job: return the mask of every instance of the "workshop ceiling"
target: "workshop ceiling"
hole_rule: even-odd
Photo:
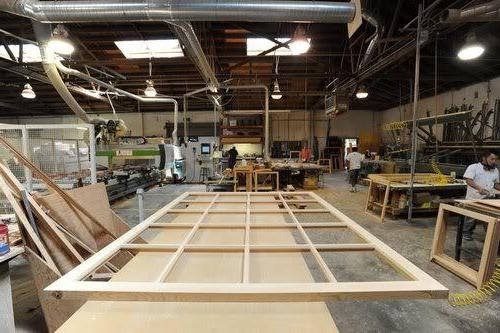
[[[368,42],[374,31],[373,27],[365,22],[351,39],[347,38],[346,24],[303,24],[311,41],[311,47],[308,53],[298,56],[247,56],[247,38],[268,38],[291,37],[298,25],[291,23],[192,22],[205,53],[220,83],[226,81],[234,85],[261,83],[270,86],[277,78],[284,98],[270,101],[270,109],[322,109],[325,94],[331,92],[333,79],[341,81],[358,77],[356,69],[366,50]],[[464,86],[500,75],[500,22],[475,23],[443,25],[438,20],[444,8],[462,8],[479,1],[440,1],[426,13],[425,24],[429,32],[429,40],[422,49],[421,78],[421,96],[434,95],[435,48],[437,39],[438,69],[437,90],[443,91]],[[176,38],[167,23],[140,23],[96,24],[65,24],[77,50],[65,64],[83,70],[90,65],[89,73],[101,79],[113,82],[117,87],[141,95],[149,77],[149,59],[126,59],[114,41],[170,39]],[[48,82],[39,63],[19,63],[0,57],[0,116],[71,114],[70,110]],[[358,81],[369,89],[369,97],[361,101],[351,96],[351,109],[368,109],[383,110],[407,101],[414,76],[415,51],[413,46],[405,55],[378,71]],[[387,54],[411,43],[415,35],[415,21],[407,29],[401,30],[417,16],[417,1],[392,0],[366,0],[366,7],[379,21],[385,30],[367,67],[383,60]],[[182,98],[183,93],[206,86],[189,57],[151,58],[152,74],[156,89],[160,94]],[[263,100],[257,93],[240,90],[233,95],[223,96],[224,108],[228,110],[254,110],[263,108]],[[467,32],[474,30],[487,49],[480,59],[466,63],[457,59],[456,54]],[[35,40],[29,19],[0,12],[0,29],[31,40]],[[117,112],[171,111],[162,105],[140,104],[125,97],[112,99]],[[112,112],[109,104],[89,97],[74,95],[85,110],[91,113]],[[197,95],[197,99],[190,99],[189,110],[211,110],[213,106],[205,95]],[[26,82],[32,85],[37,95],[35,100],[26,100],[19,95]],[[88,84],[73,78],[64,78],[68,82],[90,88]],[[15,39],[5,36],[5,44],[19,43]],[[433,1],[425,1],[429,7]],[[108,74],[101,74],[93,68]]]

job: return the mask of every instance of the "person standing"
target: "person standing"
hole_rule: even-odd
[[[358,152],[358,147],[352,147],[352,152],[347,155],[346,157],[347,165],[349,172],[349,181],[352,187],[350,191],[353,192],[357,192],[356,185],[358,181],[361,167],[361,162],[364,158],[364,156]]]
[[[496,166],[498,155],[490,151],[485,151],[482,155],[481,162],[469,165],[466,170],[463,176],[467,184],[466,200],[472,200],[485,199],[494,197],[493,189],[500,190],[499,175],[499,171]],[[473,232],[476,226],[476,220],[471,218],[465,218],[463,238],[469,241],[473,241]]]
[[[238,152],[235,147],[234,145],[228,152],[228,157],[229,155],[228,162],[228,167],[231,169],[233,169],[236,163],[236,159],[239,153]]]

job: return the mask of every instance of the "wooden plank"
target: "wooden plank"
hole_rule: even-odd
[[[247,253],[254,252],[300,252],[310,250],[310,246],[301,244],[281,245],[268,244],[266,245],[213,245],[192,244],[184,246],[184,251],[215,252],[219,253],[228,252],[243,252]],[[121,246],[121,250],[132,250],[140,252],[174,252],[181,244],[133,244],[129,243]],[[315,249],[323,251],[371,251],[375,249],[373,245],[369,244],[315,244]],[[248,283],[248,280],[244,283]]]
[[[387,183],[384,197],[382,205],[382,209],[380,217],[381,222],[383,222],[385,217],[386,212],[389,198],[390,190],[390,186],[391,182]]]
[[[29,193],[27,196],[28,203],[38,219],[38,224],[40,236],[51,252],[51,256],[58,265],[61,272],[67,272],[79,263],[83,262],[84,258],[80,254],[67,239],[65,235],[59,230],[57,223],[48,216]],[[22,185],[7,167],[2,163],[0,163],[0,171],[4,177],[7,177],[15,188],[14,189],[19,195],[24,189]]]
[[[35,165],[27,158],[21,153],[4,138],[0,136],[0,142],[25,166],[31,170],[31,172],[38,176],[48,187],[57,193],[67,202],[74,207],[80,211],[91,220],[95,223],[100,226],[105,230],[107,230],[101,223],[101,222],[92,215],[88,210],[75,200],[63,190],[47,175]],[[109,235],[115,239],[117,238],[113,235]]]
[[[368,188],[366,201],[365,206],[365,211],[366,213],[369,209],[369,206],[372,200],[371,201],[372,192],[372,188],[373,182],[370,178],[369,181],[369,186]]]
[[[432,260],[456,275],[460,277],[466,281],[474,285],[477,285],[478,277],[478,272],[467,266],[463,264],[444,254],[436,254],[432,256]]]
[[[295,229],[296,225],[288,222],[276,223],[268,222],[270,223],[262,222],[263,223],[255,222],[251,222],[252,229],[271,229],[290,228]],[[200,224],[198,228],[202,229],[239,228],[247,228],[245,223],[220,222],[218,223],[208,223]],[[348,226],[344,223],[334,222],[303,222],[305,223],[300,223],[303,228],[345,228]],[[154,223],[149,226],[151,228],[166,228],[175,229],[180,228],[180,229],[193,227],[196,223],[163,223],[157,222],[159,223]]]
[[[40,302],[46,324],[49,332],[54,332],[77,310],[81,307],[84,301],[80,300],[68,300],[62,301],[55,298],[48,292],[43,289],[60,277],[60,275],[49,267],[47,263],[28,247],[26,247],[26,255],[30,265],[37,291],[38,299]]]
[[[130,291],[130,282],[110,282],[106,283],[85,281],[79,282],[69,282],[59,295],[65,299],[87,299],[107,301],[125,301],[138,300],[152,302],[280,302],[321,302],[333,300],[366,300],[389,299],[440,299],[448,297],[448,289],[443,287],[440,289],[425,282],[408,281],[376,282],[347,282],[325,283],[250,283],[246,284],[222,283],[144,283],[138,282],[134,283],[134,296]],[[50,285],[46,291],[55,291]]]
[[[247,193],[246,211],[245,218],[245,223],[244,246],[243,268],[242,273],[242,283],[249,283],[250,275],[250,216],[251,202],[251,198],[249,193]],[[255,187],[257,192],[257,179],[256,181]]]
[[[59,274],[61,273],[52,259],[45,246],[40,239],[36,233],[33,229],[17,200],[13,196],[9,187],[6,183],[3,176],[0,176],[0,188],[6,197],[13,209],[19,221],[30,238],[31,241],[36,245],[37,249],[41,254],[43,258],[47,263],[51,269],[52,269]]]

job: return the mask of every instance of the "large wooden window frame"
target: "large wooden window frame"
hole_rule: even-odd
[[[499,246],[500,232],[500,221],[497,215],[489,215],[470,209],[478,209],[482,210],[489,209],[480,203],[484,202],[491,205],[498,200],[457,200],[457,203],[461,203],[465,207],[459,207],[441,203],[439,208],[431,253],[431,261],[435,262],[480,289],[490,279],[493,274]],[[485,239],[480,260],[479,269],[476,270],[445,254],[444,247],[445,249],[446,233],[448,228],[447,221],[450,213],[467,217],[483,222],[487,224]],[[498,215],[498,205],[494,213]]]
[[[174,201],[170,203],[46,288],[57,298],[82,298],[91,300],[228,302],[297,302],[312,301],[410,298],[446,298],[449,290],[434,279],[314,193],[310,192],[223,193],[203,192],[186,192]],[[179,257],[186,252],[211,252],[215,253],[238,252],[244,253],[241,279],[240,283],[178,283],[164,282],[178,261]],[[256,252],[310,252],[319,266],[326,282],[288,283],[252,283],[249,278],[251,269],[250,254]],[[154,282],[101,282],[84,280],[117,253],[124,250],[137,252],[148,251],[173,253],[170,259]],[[402,277],[402,281],[348,282],[338,282],[318,251],[346,252],[351,251],[367,251],[377,255],[396,270]],[[244,229],[244,243],[240,245],[211,245],[189,244],[195,233],[202,228]],[[304,244],[269,244],[255,245],[250,243],[250,233],[252,229],[284,228],[298,232],[304,239]],[[349,244],[314,244],[306,232],[306,228],[340,228],[351,231],[365,242]],[[149,228],[176,228],[181,227],[191,228],[180,244],[145,244],[131,243]],[[209,214],[245,214],[245,223],[203,223]],[[196,223],[164,223],[156,222],[167,213],[184,214],[201,214]],[[329,214],[335,222],[300,222],[295,213],[307,213],[310,219],[314,220],[314,214]],[[277,204],[277,209],[252,209],[251,204]],[[251,214],[266,214],[267,222],[251,222]],[[292,222],[273,222],[275,214],[286,214]],[[243,204],[245,209],[220,209],[226,204]],[[206,208],[200,210],[189,207],[189,203],[206,203]],[[305,204],[323,207],[319,209],[291,209]],[[184,209],[174,208],[180,204],[188,204]],[[191,195],[198,200],[187,200]],[[212,208],[217,203],[217,209]]]

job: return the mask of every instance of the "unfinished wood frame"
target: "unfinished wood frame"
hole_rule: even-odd
[[[449,290],[318,196],[312,192],[219,193],[195,192],[184,194],[157,212],[51,285],[46,290],[54,292],[57,297],[103,300],[224,302],[293,302],[358,299],[415,298],[446,298]],[[274,283],[255,283],[251,279],[252,266],[250,256],[253,252],[268,253],[306,252],[311,255],[325,282],[290,283],[278,281]],[[166,282],[169,275],[178,263],[181,256],[190,252],[210,252],[221,256],[237,252],[243,256],[239,281],[234,283],[212,283]],[[140,253],[151,251],[168,253],[169,259],[153,282],[101,282],[82,281],[121,250]],[[319,253],[324,251],[335,251],[339,252],[362,251],[378,256],[402,276],[400,281],[340,282]],[[243,242],[236,244],[193,244],[191,241],[198,230],[219,228],[244,231]],[[134,244],[133,241],[145,231],[155,228],[187,228],[188,231],[178,244]],[[362,242],[350,244],[314,244],[305,229],[319,227],[334,230],[341,228],[354,234]],[[252,244],[250,240],[251,234],[255,229],[270,230],[274,228],[288,229],[297,233],[304,242],[294,244],[288,243]],[[184,214],[198,214],[192,222],[179,225],[173,222],[161,222],[162,217],[173,212]],[[206,220],[213,214],[220,214],[221,211],[244,217],[241,222],[216,223]],[[291,206],[303,202],[322,207],[322,209],[292,209]],[[315,222],[313,214],[326,213],[331,222]],[[299,221],[298,213],[306,213],[312,222]],[[256,214],[260,214],[266,219],[262,222],[252,221]],[[287,220],[279,219],[277,213],[287,216]],[[223,209],[239,205],[240,209]],[[269,209],[253,209],[261,206]],[[184,205],[184,209],[173,208]]]
[[[279,191],[279,172],[275,171],[267,171],[269,170],[263,171],[255,170],[253,175],[254,181],[254,190],[255,192],[262,191],[272,191],[273,189],[272,182],[273,184],[273,175],[274,177],[275,182],[276,186],[275,189]],[[259,183],[259,176],[264,176],[262,175],[266,175],[268,176],[263,183]],[[266,185],[266,183],[269,176],[271,178],[270,185]]]
[[[252,190],[252,170],[253,169],[249,168],[248,169],[235,167],[233,170],[234,192],[239,191],[243,189],[244,191],[251,192]],[[245,179],[245,186],[239,186],[239,181],[240,175],[243,175]]]
[[[331,158],[326,159],[322,158],[321,158],[317,160],[317,164],[320,165],[328,167],[328,173],[332,174],[333,172],[333,159]]]
[[[484,284],[492,275],[499,245],[500,237],[500,233],[499,218],[468,209],[447,204],[440,204],[431,252],[431,260],[480,289]],[[447,225],[447,217],[450,212],[487,223],[486,235],[478,271],[458,261],[444,253],[444,246],[446,237]]]

